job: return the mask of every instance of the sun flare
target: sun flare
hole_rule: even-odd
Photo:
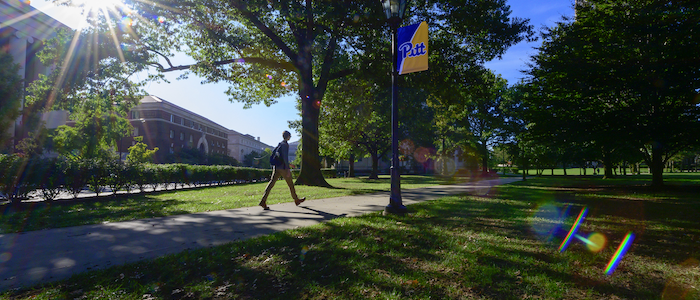
[[[121,0],[70,0],[73,6],[84,8],[85,12],[91,12],[109,10],[125,6]]]
[[[117,20],[121,19],[123,14],[130,15],[130,9],[124,4],[123,0],[65,0],[62,4],[81,10],[80,14],[85,17],[85,21],[81,22],[78,28],[84,28],[89,25],[88,16],[93,16],[104,15],[107,19],[116,18]]]

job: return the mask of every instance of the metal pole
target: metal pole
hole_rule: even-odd
[[[407,208],[402,203],[400,184],[400,180],[398,148],[398,76],[397,63],[398,59],[397,42],[397,34],[400,18],[391,22],[392,48],[392,134],[392,151],[391,174],[391,192],[389,205],[385,207],[384,213],[403,214],[407,212]]]

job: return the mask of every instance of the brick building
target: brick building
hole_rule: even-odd
[[[142,136],[149,149],[156,147],[160,148],[153,160],[157,163],[166,162],[167,156],[185,148],[195,148],[206,154],[217,154],[228,155],[228,129],[202,116],[155,96],[147,96],[140,100],[140,104],[134,107],[129,113],[129,119],[134,129],[132,137],[122,139],[118,146],[118,150],[124,158],[128,152],[128,148],[135,143],[133,136]]]

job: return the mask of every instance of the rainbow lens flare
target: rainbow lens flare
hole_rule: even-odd
[[[559,252],[563,252],[568,246],[575,234],[586,215],[588,210],[587,211],[587,207],[584,207],[581,211],[577,219],[573,225],[571,229],[559,248]]]
[[[629,232],[624,239],[611,259],[608,264],[605,270],[606,275],[611,275],[619,264],[623,256],[624,256],[631,245],[634,239],[634,234],[631,232]]]

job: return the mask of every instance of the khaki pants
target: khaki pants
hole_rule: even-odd
[[[288,169],[279,169],[273,166],[273,171],[271,179],[268,184],[265,191],[264,195],[262,198],[261,203],[265,204],[268,196],[270,192],[274,186],[276,182],[280,177],[284,177],[286,182],[289,187],[292,198],[296,201],[300,200],[299,199],[296,193],[294,185],[292,178],[291,171]]]

